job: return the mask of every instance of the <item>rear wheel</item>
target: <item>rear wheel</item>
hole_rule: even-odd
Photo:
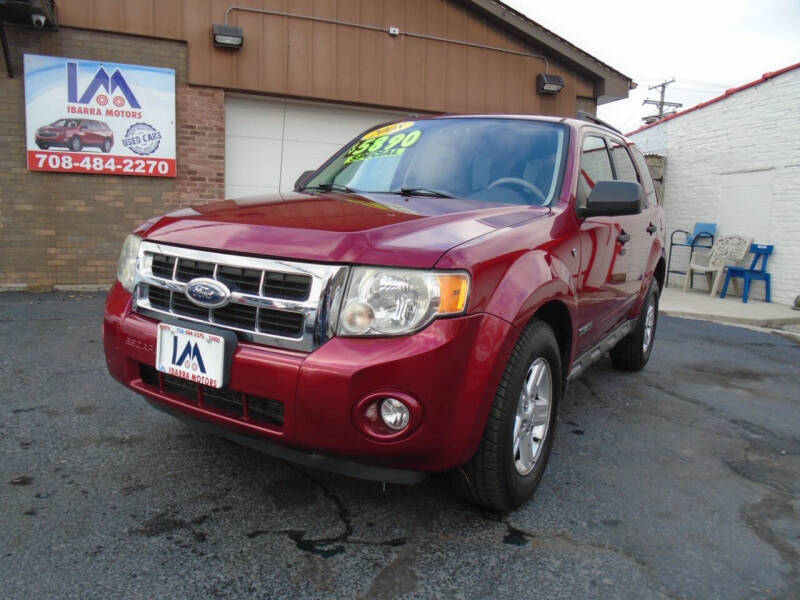
[[[506,511],[517,507],[530,498],[539,484],[551,452],[557,407],[561,396],[561,365],[559,349],[553,331],[546,323],[534,319],[520,336],[506,367],[488,418],[483,438],[475,455],[465,467],[456,470],[451,474],[456,492],[465,499],[493,510]]]
[[[111,152],[110,151],[112,147],[112,143],[111,140],[107,138],[108,139],[105,139],[102,145],[102,151],[105,153]]]
[[[658,287],[654,280],[651,285],[634,330],[616,344],[610,352],[610,356],[613,364],[618,369],[630,371],[639,371],[646,365],[649,360],[654,343],[658,316]]]

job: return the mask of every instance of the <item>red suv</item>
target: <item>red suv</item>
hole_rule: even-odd
[[[45,150],[52,146],[65,147],[74,152],[79,152],[85,147],[97,147],[106,153],[110,152],[114,142],[113,132],[105,122],[87,119],[72,119],[68,118],[58,120],[52,124],[41,127],[36,131],[36,143],[39,148]]]
[[[592,120],[515,116],[458,116],[393,123],[361,134],[316,171],[300,177],[295,192],[200,206],[152,220],[138,228],[123,244],[117,280],[108,296],[104,321],[105,354],[110,374],[158,408],[208,430],[290,461],[373,480],[412,483],[431,471],[448,471],[460,495],[497,511],[513,508],[529,498],[541,479],[552,447],[557,410],[568,382],[607,351],[614,365],[629,372],[644,368],[653,350],[659,294],[664,281],[664,217],[642,154],[619,133]]]

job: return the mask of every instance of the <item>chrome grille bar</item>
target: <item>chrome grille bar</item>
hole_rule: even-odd
[[[143,240],[140,247],[135,282],[134,311],[157,319],[167,315],[236,331],[240,338],[252,342],[310,352],[325,342],[334,334],[348,270],[348,266],[307,263],[236,255],[172,246]],[[188,300],[184,293],[189,282],[177,280],[181,259],[213,264],[213,278],[224,281],[220,274],[220,266],[260,271],[258,293],[237,291],[233,283],[229,306],[253,307],[253,327],[239,327],[224,322],[222,315],[226,306],[218,309],[192,308],[191,313],[176,307],[176,299]],[[268,274],[280,277],[293,276],[295,282],[307,277],[310,283],[307,297],[303,301],[266,295],[264,283]],[[153,257],[160,255],[174,259],[171,277],[162,277],[153,272]],[[151,302],[149,291],[152,286],[169,294],[169,302],[165,305]],[[273,332],[262,326],[262,319],[268,321],[272,318]],[[227,312],[226,317],[230,319],[242,311],[235,310]],[[296,335],[290,335],[294,323],[298,323]],[[215,318],[214,310],[219,311],[219,320]]]

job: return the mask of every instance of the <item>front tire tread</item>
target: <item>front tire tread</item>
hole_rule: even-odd
[[[455,492],[466,501],[497,511],[507,511],[517,507],[530,496],[514,497],[509,488],[509,469],[513,469],[513,464],[509,466],[505,455],[508,444],[506,426],[507,410],[515,411],[518,399],[512,395],[519,369],[528,367],[526,361],[533,351],[541,351],[540,346],[547,346],[552,376],[552,419],[539,462],[529,475],[535,483],[533,489],[538,485],[548,459],[555,427],[555,413],[561,389],[561,368],[557,342],[550,326],[542,321],[535,319],[529,323],[512,351],[498,387],[493,404],[489,413],[482,440],[476,453],[467,465],[454,471],[451,478]]]

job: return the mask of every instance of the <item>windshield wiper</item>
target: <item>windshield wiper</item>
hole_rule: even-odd
[[[316,190],[329,191],[343,192],[348,193],[359,193],[359,191],[354,189],[347,186],[342,185],[333,183],[322,183],[315,186],[306,186],[301,189],[301,191],[312,191]]]
[[[448,193],[434,189],[424,188],[403,187],[399,191],[391,192],[396,194],[398,193],[403,196],[422,196],[442,198],[453,198],[454,196]]]

